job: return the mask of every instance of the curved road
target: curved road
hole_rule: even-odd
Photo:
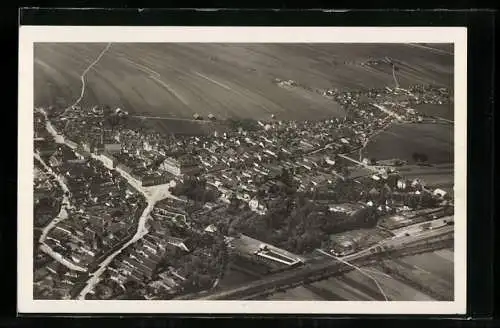
[[[86,295],[91,291],[100,280],[100,276],[105,272],[108,266],[118,254],[119,254],[126,248],[144,237],[148,233],[148,229],[146,227],[146,223],[156,203],[161,200],[168,197],[178,199],[169,193],[167,185],[160,185],[147,188],[137,185],[137,179],[129,180],[127,176],[131,178],[128,174],[126,176],[122,174],[123,177],[132,185],[138,189],[145,196],[148,201],[148,205],[143,212],[139,220],[136,234],[118,250],[110,255],[99,264],[99,269],[90,275],[91,277],[84,288],[78,295],[78,299],[84,300]]]
[[[81,93],[79,97],[74,103],[64,110],[64,111],[61,115],[65,114],[75,106],[78,105],[83,98],[85,93],[85,86],[86,88],[85,78],[86,74],[92,69],[94,65],[96,65],[103,55],[107,52],[111,45],[111,43],[108,43],[106,47],[105,47],[94,61],[85,69],[80,77],[82,85]]]
[[[148,231],[145,225],[147,221],[148,217],[154,206],[154,202],[148,202],[148,205],[140,217],[136,234],[126,243],[119,249],[115,252],[110,255],[99,264],[99,269],[92,274],[86,285],[83,290],[79,293],[78,298],[84,300],[86,295],[92,290],[99,281],[101,275],[104,273],[108,266],[118,254],[120,254],[125,248],[139,240],[146,235]]]
[[[53,171],[44,161],[37,152],[33,156],[39,161],[49,174],[55,177],[64,193],[62,202],[60,210],[56,217],[42,230],[42,233],[39,239],[40,246],[40,250],[47,254],[60,263],[69,269],[85,273],[86,269],[82,267],[77,265],[66,259],[60,254],[56,252],[50,247],[45,243],[48,233],[60,222],[68,218],[67,208],[71,208],[70,204],[69,199],[66,195],[69,191],[68,187],[64,182],[62,178]]]
[[[118,254],[125,248],[139,240],[148,233],[146,223],[150,213],[157,202],[168,197],[178,199],[169,193],[167,184],[160,185],[144,188],[139,181],[126,172],[119,168],[115,170],[131,185],[142,193],[147,200],[148,205],[143,212],[139,220],[136,234],[118,250],[110,255],[99,264],[99,269],[92,274],[85,287],[78,296],[79,299],[84,299],[86,294],[93,289],[98,282],[100,277],[107,267]],[[49,121],[45,111],[39,108],[38,111],[45,115],[47,129],[55,139],[57,143],[63,143],[71,147],[55,129]],[[70,265],[69,261],[64,261],[60,254],[53,252],[53,257],[68,268],[79,271],[86,271],[86,269],[79,267]],[[61,217],[57,217],[49,224],[50,228],[42,235],[45,237],[50,229],[51,229],[67,215],[63,208]],[[106,165],[100,156],[92,155],[93,158],[98,160]],[[63,186],[63,190],[68,191],[67,186]],[[50,249],[48,246],[43,249]]]

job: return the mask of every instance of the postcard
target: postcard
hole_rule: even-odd
[[[466,304],[467,28],[449,27],[146,27],[20,26],[19,50],[18,313],[152,313],[215,314],[219,313],[300,314],[465,314]]]

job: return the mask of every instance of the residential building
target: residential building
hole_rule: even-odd
[[[184,156],[178,159],[176,159],[171,157],[167,158],[163,162],[160,167],[166,171],[171,173],[177,176],[184,175],[192,175],[196,174],[200,172],[200,168],[192,157],[188,156]]]

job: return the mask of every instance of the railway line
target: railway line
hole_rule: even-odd
[[[191,299],[206,300],[245,300],[258,299],[282,291],[329,278],[335,276],[351,271],[352,267],[341,262],[328,258],[306,263],[304,266],[270,275],[262,279],[240,286],[228,290],[216,291],[211,293],[203,292],[181,296],[177,298],[187,300]],[[443,229],[439,231],[430,231],[416,236],[412,236],[408,238],[401,238],[397,243],[393,240],[385,245],[378,245],[368,250],[363,251],[344,258],[342,259],[358,267],[369,265],[378,261],[382,258],[407,256],[436,250],[448,247],[453,244],[453,237],[452,230],[448,229]]]

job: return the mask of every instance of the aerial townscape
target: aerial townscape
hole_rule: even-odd
[[[194,64],[189,74],[175,76],[182,67],[150,50],[156,65],[140,55],[148,49],[133,51],[135,45],[101,45],[96,52],[93,44],[80,53],[90,58],[50,62],[50,48],[65,49],[69,58],[77,51],[70,44],[35,47],[35,91],[49,88],[34,98],[34,187],[33,294],[35,299],[116,300],[369,300],[392,301],[419,300],[453,301],[454,194],[453,189],[453,84],[418,76],[419,70],[398,57],[395,49],[390,55],[366,56],[347,55],[330,64],[381,76],[377,86],[358,87],[353,81],[321,87],[308,82],[311,77],[277,75],[278,69],[266,70],[259,58],[248,57],[248,66],[235,68],[225,56],[237,56],[222,46],[218,56],[204,56],[207,68],[203,71]],[[164,103],[162,111],[153,108],[152,93],[143,97],[144,108],[137,108],[138,97],[126,100],[134,85],[122,92],[110,88],[112,76],[124,76],[115,85],[146,83],[145,75],[164,84],[162,91],[182,105]],[[267,91],[281,96],[262,94],[254,104],[248,99],[252,94],[232,86],[230,75],[221,73],[224,65],[246,77],[242,80],[249,85],[265,78]],[[427,66],[441,73],[443,62],[454,60],[443,45],[401,46],[406,57],[411,51],[430,52],[440,60]],[[65,97],[63,71],[76,70],[73,87],[81,97]],[[290,114],[270,102],[290,94],[279,106],[293,106],[292,97],[305,111]],[[172,80],[156,67],[164,63],[172,67]],[[240,98],[243,114],[237,116],[231,108]],[[126,82],[134,68],[142,80]],[[191,98],[180,90],[197,86]],[[204,91],[210,105],[200,109]],[[228,101],[212,87],[228,93]],[[383,53],[384,45],[377,45],[375,54]],[[181,61],[172,45],[172,58]],[[105,92],[120,94],[105,98]],[[129,65],[120,70],[112,65]],[[259,108],[253,117],[251,106]],[[217,54],[213,47],[206,53]],[[284,49],[276,52],[286,57]],[[192,110],[183,112],[184,105]]]

